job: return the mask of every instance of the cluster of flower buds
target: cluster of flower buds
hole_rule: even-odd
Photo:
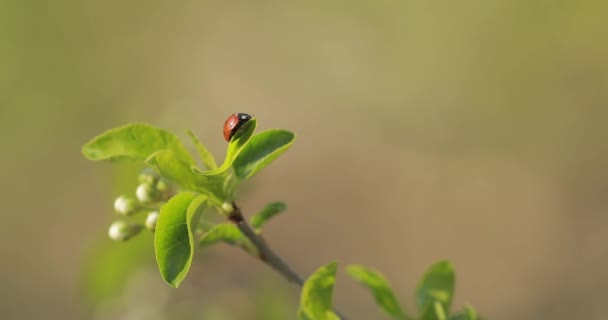
[[[111,239],[119,241],[125,241],[140,233],[145,228],[154,232],[159,214],[158,208],[170,198],[171,188],[168,182],[153,171],[149,169],[144,169],[139,176],[139,184],[135,191],[135,197],[130,197],[123,195],[119,196],[114,202],[114,209],[117,214],[127,217],[140,213],[147,213],[145,223],[137,223],[120,220],[113,222],[108,231],[108,234]]]

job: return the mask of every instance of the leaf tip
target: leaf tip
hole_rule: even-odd
[[[443,272],[450,273],[454,272],[454,268],[453,263],[449,260],[441,260],[443,261],[436,262],[436,263],[432,265],[430,269]]]
[[[181,280],[178,280],[176,279],[172,281],[167,281],[167,282],[171,287],[176,289],[180,286],[181,282]]]

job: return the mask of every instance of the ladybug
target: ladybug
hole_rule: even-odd
[[[253,118],[250,115],[245,113],[236,113],[229,116],[224,125],[223,132],[225,140],[229,142],[236,132],[247,122]]]

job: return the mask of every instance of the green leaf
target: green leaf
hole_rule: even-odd
[[[203,247],[209,246],[218,243],[222,242],[230,245],[242,247],[244,249],[249,253],[256,256],[256,249],[251,243],[241,232],[235,225],[228,223],[220,223],[222,224],[217,224],[212,227],[206,232],[203,235],[200,239],[200,243],[199,244]]]
[[[305,282],[301,292],[299,319],[330,320],[339,319],[332,309],[333,292],[337,267],[337,263],[331,263],[320,268],[311,275]]]
[[[200,157],[203,162],[203,163],[208,170],[213,170],[218,168],[214,157],[213,156],[205,146],[200,141],[194,134],[191,130],[187,130],[187,134],[189,135],[196,147]]]
[[[480,319],[477,314],[475,310],[470,306],[465,306],[464,311],[455,315],[452,316],[448,319],[453,320],[478,320]]]
[[[455,283],[453,267],[449,261],[442,261],[435,264],[429,268],[418,285],[416,291],[416,299],[417,305],[422,314],[422,319],[427,320],[442,320],[441,313],[445,314],[449,314],[450,307],[453,297],[453,292]]]
[[[263,209],[258,213],[251,217],[251,223],[253,228],[259,231],[265,223],[271,219],[274,216],[286,210],[287,208],[286,204],[282,202],[275,202],[269,204]]]
[[[438,301],[434,301],[432,305],[432,312],[430,307],[428,311],[423,312],[422,317],[423,320],[447,320],[446,310],[444,308],[442,304]]]
[[[229,143],[226,158],[221,166],[215,170],[203,171],[191,165],[191,171],[196,175],[205,179],[208,179],[207,188],[210,188],[222,202],[232,202],[238,181],[229,171],[233,162],[235,157],[240,153],[243,148],[249,141],[255,129],[257,121],[255,119],[251,119],[242,126],[232,138]]]
[[[177,288],[187,274],[190,267],[196,243],[193,234],[193,227],[195,226],[204,203],[207,199],[207,195],[197,195],[185,192],[177,195],[170,199],[166,204],[161,207],[160,215],[157,222],[155,234],[155,250],[157,262],[162,276],[167,283],[173,287]]]
[[[304,311],[300,308],[297,313],[297,319],[300,320],[312,320],[312,319],[308,317]]]
[[[160,150],[167,149],[174,150],[178,158],[189,163],[193,163],[193,159],[181,142],[175,135],[169,132],[146,124],[134,123],[109,130],[95,137],[83,146],[82,152],[85,157],[91,160],[116,160],[127,159],[144,160],[152,154]]]
[[[374,297],[376,302],[386,314],[397,319],[410,319],[403,311],[392,290],[388,282],[383,275],[376,271],[360,265],[349,265],[346,270],[347,272],[353,279],[369,289]]]
[[[221,166],[225,169],[230,167],[235,159],[240,153],[250,140],[257,125],[257,119],[251,119],[243,125],[231,139],[227,150],[227,154],[224,162]]]
[[[233,136],[228,145],[226,157],[223,163],[219,168],[212,170],[207,171],[195,170],[196,173],[203,176],[208,176],[227,175],[227,171],[230,169],[233,162],[238,155],[247,144],[252,136],[257,124],[257,119],[251,119],[242,126],[237,133]]]
[[[242,241],[246,240],[243,235],[240,231],[235,225],[227,223],[223,223],[212,226],[208,231],[204,233],[200,240],[200,245],[204,247],[205,246],[209,246],[217,243],[224,242],[231,245],[240,245]]]
[[[192,165],[179,159],[175,151],[167,149],[156,152],[147,159],[146,163],[156,169],[160,175],[185,189],[200,192],[212,196],[215,200],[219,201],[225,197],[223,187],[224,179],[224,175],[204,176],[197,174],[192,171]]]
[[[289,131],[278,129],[273,129],[262,132],[253,136],[249,142],[235,159],[232,165],[238,178],[243,179],[249,178],[261,170],[286,151],[291,147],[295,140],[295,134]]]

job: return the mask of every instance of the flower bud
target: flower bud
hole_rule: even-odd
[[[157,221],[159,216],[159,212],[157,211],[150,211],[148,215],[145,222],[146,228],[153,232],[155,231]]]
[[[162,178],[157,182],[156,187],[156,188],[159,192],[164,193],[168,192],[170,187],[169,184],[165,179]]]
[[[141,225],[134,224],[130,224],[126,222],[121,220],[117,220],[111,224],[108,230],[108,235],[112,240],[121,241],[125,241],[131,238],[139,233],[143,228]]]
[[[136,201],[134,199],[121,195],[114,201],[114,209],[116,213],[123,215],[130,215],[134,213],[138,210],[138,206]]]
[[[234,210],[234,206],[232,204],[225,202],[223,204],[222,202],[221,209],[227,214],[229,214],[233,212]]]
[[[142,171],[139,175],[138,179],[141,184],[154,184],[159,180],[160,176],[150,168],[146,168],[142,170]]]
[[[158,201],[160,198],[160,192],[151,184],[141,184],[137,187],[136,192],[136,196],[140,203],[144,204],[151,203]]]

